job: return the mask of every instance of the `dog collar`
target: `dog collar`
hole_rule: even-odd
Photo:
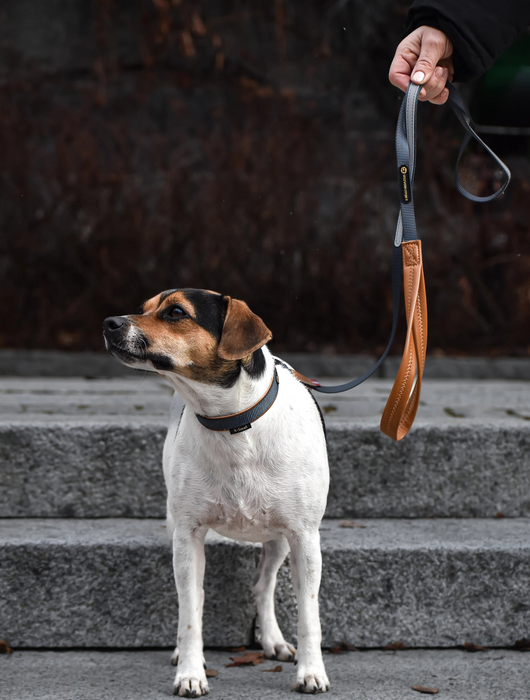
[[[279,380],[276,367],[268,391],[263,398],[248,409],[244,411],[226,416],[212,417],[203,416],[199,414],[195,414],[198,420],[205,428],[215,431],[229,431],[231,435],[243,432],[252,427],[252,423],[266,413],[273,404],[277,396],[279,384]]]

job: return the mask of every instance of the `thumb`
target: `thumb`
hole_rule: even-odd
[[[438,63],[444,56],[446,48],[445,41],[439,36],[428,34],[422,37],[420,53],[419,57],[412,71],[411,79],[414,83],[423,84],[429,81]]]

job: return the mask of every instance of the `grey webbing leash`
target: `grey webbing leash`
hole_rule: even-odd
[[[385,350],[375,365],[361,376],[341,385],[326,386],[308,385],[313,389],[322,393],[340,393],[358,386],[374,374],[388,355],[394,340],[398,322],[403,275],[401,243],[418,239],[415,217],[413,194],[413,186],[416,163],[417,119],[418,98],[422,87],[411,82],[401,105],[396,130],[396,151],[401,200],[401,206],[395,233],[392,257],[392,300],[393,308],[390,338]],[[508,168],[477,134],[466,104],[455,86],[447,82],[449,93],[449,103],[466,132],[456,164],[455,183],[459,192],[473,202],[486,202],[494,200],[504,192],[510,181],[511,174]],[[472,138],[482,145],[500,167],[505,175],[505,181],[498,190],[489,196],[481,197],[469,193],[461,184],[459,174],[459,167],[462,156],[469,142]]]

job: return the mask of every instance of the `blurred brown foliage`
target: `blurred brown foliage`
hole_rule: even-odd
[[[101,349],[101,322],[107,315],[131,312],[146,298],[170,287],[211,288],[246,300],[273,330],[275,350],[349,352],[380,351],[390,329],[390,258],[398,201],[394,172],[393,133],[400,98],[386,80],[388,66],[400,33],[407,4],[382,0],[373,3],[278,0],[266,3],[228,1],[144,0],[132,6],[124,0],[96,0],[89,12],[80,0],[33,30],[49,36],[50,50],[37,56],[17,40],[15,9],[7,19],[13,31],[0,47],[6,68],[0,87],[0,273],[3,297],[0,313],[0,347]],[[423,106],[420,117],[420,159],[415,196],[424,248],[430,317],[430,347],[441,352],[527,354],[530,313],[529,166],[526,142],[491,144],[505,152],[516,177],[505,198],[488,205],[474,205],[458,195],[453,184],[453,170],[461,131],[446,110]],[[490,161],[474,150],[465,163],[465,176],[475,192],[489,192],[497,176]],[[56,26],[65,27],[63,51],[52,52]]]

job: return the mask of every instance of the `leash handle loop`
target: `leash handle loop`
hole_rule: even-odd
[[[466,131],[464,139],[461,146],[457,161],[455,172],[455,185],[459,192],[468,199],[474,202],[488,202],[495,199],[504,193],[511,179],[511,172],[504,162],[486,145],[476,132],[476,127],[471,117],[467,106],[461,95],[455,86],[450,83],[446,83],[449,90],[449,99],[454,112]],[[487,196],[481,196],[473,195],[462,186],[460,179],[459,170],[460,162],[468,144],[472,138],[478,142],[494,160],[504,173],[504,181],[499,189],[492,194]]]

